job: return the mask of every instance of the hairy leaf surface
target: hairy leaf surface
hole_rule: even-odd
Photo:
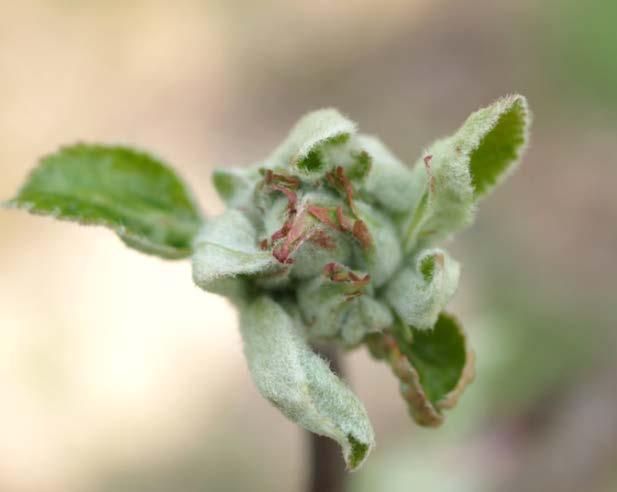
[[[433,249],[422,252],[411,265],[406,267],[399,272],[395,276],[388,284],[385,296],[389,303],[404,322],[419,329],[429,329],[433,327],[440,313],[451,299],[457,288],[460,271],[460,265],[444,251],[439,249]]]
[[[400,381],[400,392],[408,404],[410,413],[418,424],[431,427],[440,426],[444,419],[443,410],[449,409],[455,406],[464,390],[474,377],[474,354],[468,347],[465,334],[456,319],[445,313],[441,313],[433,330],[418,330],[399,321],[389,333],[372,335],[368,342],[372,354],[377,358],[386,360]]]
[[[239,288],[235,281],[250,276],[271,271],[278,265],[270,252],[261,250],[258,245],[255,228],[245,214],[235,209],[229,209],[225,213],[206,222],[199,233],[194,243],[194,252],[192,260],[193,272],[193,278],[196,284],[205,290],[226,295],[239,292]]]
[[[472,114],[455,134],[447,138],[439,140],[429,147],[413,169],[414,179],[412,190],[416,200],[404,228],[405,250],[409,251],[418,245],[430,245],[450,236],[473,222],[476,201],[488,194],[515,166],[519,160],[526,143],[530,119],[526,99],[519,95],[503,97],[493,104]]]
[[[116,232],[126,244],[143,252],[167,258],[182,258],[190,255],[192,241],[202,222],[201,214],[189,191],[184,184],[166,164],[146,154],[128,148],[97,145],[78,144],[60,149],[57,153],[44,157],[14,198],[5,205],[26,209],[34,214],[50,215],[59,219],[76,221],[81,223],[107,226]]]
[[[324,154],[324,146],[341,144],[345,142],[350,136],[356,132],[356,124],[343,116],[336,110],[331,108],[318,110],[307,114],[297,122],[285,140],[266,161],[267,164],[284,167],[290,166],[302,175],[319,178],[332,167],[332,163]]]
[[[413,183],[413,176],[410,168],[398,159],[378,138],[367,135],[359,135],[356,139],[358,146],[371,158],[371,167],[361,188],[390,212],[399,213],[407,211],[413,203],[412,187]]]
[[[346,385],[329,369],[328,364],[310,349],[303,336],[301,328],[281,306],[268,297],[261,297],[244,309],[241,318],[241,327],[245,353],[253,379],[260,393],[290,419],[309,431],[332,438],[340,444],[348,468],[355,469],[364,461],[374,445],[374,433],[363,405]]]

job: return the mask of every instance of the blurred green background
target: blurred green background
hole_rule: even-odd
[[[376,430],[378,447],[365,466],[351,477],[351,491],[617,491],[617,194],[617,4],[614,0],[433,1],[424,0],[270,1],[26,1],[0,3],[0,198],[11,196],[40,155],[77,140],[130,143],[153,151],[171,162],[191,184],[208,215],[223,210],[208,179],[213,166],[245,165],[266,155],[304,111],[334,105],[359,123],[363,131],[380,135],[402,159],[412,163],[431,140],[454,131],[470,112],[510,92],[527,95],[535,115],[531,145],[520,171],[482,205],[476,225],[449,247],[464,265],[462,282],[451,308],[465,323],[477,352],[477,379],[440,430],[421,430],[410,421],[389,370],[359,351],[345,358],[349,381],[365,403]],[[223,299],[203,293],[191,284],[189,263],[167,263],[130,251],[106,231],[0,211],[0,490],[4,492],[99,492],[302,491],[306,478],[307,445],[304,435],[256,394],[243,359],[235,314]]]

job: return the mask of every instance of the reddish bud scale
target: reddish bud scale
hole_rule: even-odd
[[[290,253],[288,245],[284,243],[278,247],[273,250],[272,254],[280,263],[285,264],[292,264],[294,259],[290,258]]]
[[[268,169],[262,171],[265,183],[273,190],[283,193],[288,201],[288,218],[280,229],[272,234],[271,238],[272,242],[285,240],[273,249],[273,256],[280,262],[286,264],[294,263],[290,257],[307,238],[322,248],[331,250],[336,247],[334,240],[322,230],[310,231],[303,214],[296,216],[298,199],[297,194],[292,190],[299,188],[300,182],[299,178],[276,173]],[[333,209],[312,204],[307,207],[306,212],[325,225],[337,231],[350,232],[359,241],[363,248],[369,248],[372,242],[372,238],[368,229],[363,221],[359,219],[352,224],[350,219],[346,217],[341,206]],[[334,171],[327,174],[326,179],[331,186],[344,192],[349,206],[355,216],[359,217],[353,199],[353,188],[342,167],[338,166]],[[338,272],[332,279],[336,281],[349,281],[349,277],[343,277]],[[363,283],[357,287],[362,288],[365,280],[356,278],[350,281]],[[267,248],[267,243],[261,243],[262,250]]]
[[[271,169],[260,169],[259,171],[262,176],[264,176],[264,180],[266,184],[270,184],[272,182],[274,173]]]
[[[329,277],[332,272],[336,270],[335,269],[339,268],[339,266],[338,264],[334,262],[329,262],[331,263],[327,263],[324,267],[324,275]]]
[[[341,206],[339,206],[336,210],[337,219],[339,223],[339,225],[342,231],[346,232],[350,232],[352,230],[352,226],[350,220],[343,214],[343,210]]]
[[[350,270],[349,272],[349,276],[350,280],[355,281],[360,280],[361,277],[360,277],[354,272]]]
[[[272,234],[271,239],[272,241],[276,241],[285,237],[288,233],[291,228],[293,221],[293,217],[289,217],[280,229]]]
[[[361,277],[351,270],[340,264],[332,262],[325,265],[323,274],[333,282],[338,283],[344,283],[349,285],[348,292],[345,293],[346,300],[350,300],[359,296],[363,295],[363,290],[370,282],[371,278],[368,274],[363,277]]]
[[[302,234],[302,227],[299,225],[300,221],[297,216],[297,205],[298,199],[297,195],[293,190],[299,189],[300,181],[298,178],[274,172],[271,169],[261,170],[265,182],[269,187],[271,191],[277,191],[283,193],[286,197],[288,201],[287,212],[288,216],[281,228],[272,234],[271,238],[272,242],[283,240],[283,242],[275,247],[272,252],[273,256],[280,262],[284,264],[290,264],[294,261],[290,256],[299,246],[296,242],[301,239],[300,244],[306,238],[301,238]]]
[[[433,174],[432,173],[431,165],[430,164],[433,157],[432,155],[426,155],[423,159],[428,177],[429,179],[429,186],[431,193],[435,194],[435,179]]]
[[[357,220],[354,224],[352,229],[352,233],[354,237],[356,237],[364,249],[369,249],[372,243],[372,238],[367,226],[362,220]]]
[[[280,185],[275,184],[271,184],[272,189],[281,192],[287,197],[288,201],[288,210],[292,213],[296,212],[297,198],[296,193]]]
[[[339,166],[336,171],[337,171],[337,176],[341,183],[345,191],[349,206],[353,212],[356,217],[358,216],[358,212],[357,212],[353,198],[353,189],[351,183],[347,177],[345,173],[343,167]]]
[[[352,280],[354,287],[358,289],[362,289],[370,283],[371,279],[370,274],[369,276],[368,274],[363,277],[357,277],[357,275],[355,280]]]
[[[324,275],[334,282],[339,282],[346,281],[349,279],[348,275],[349,273],[347,269],[343,266],[335,262],[331,262],[326,264],[324,268]]]
[[[331,220],[331,210],[326,207],[322,207],[315,205],[309,205],[307,208],[308,213],[314,217],[320,222],[336,230],[339,227]]]
[[[306,220],[306,213],[302,213],[293,221],[292,226],[287,236],[287,242],[294,243],[308,236],[308,232],[309,225]]]
[[[356,217],[358,216],[353,197],[353,188],[351,183],[346,175],[343,166],[337,166],[335,170],[327,174],[326,175],[326,179],[332,187],[344,193],[347,199],[348,205]]]
[[[306,221],[306,211],[297,216],[295,214],[289,217],[284,226],[285,232],[282,236],[278,233],[282,231],[277,231],[278,239],[284,239],[284,241],[273,250],[273,254],[276,259],[282,263],[289,264],[293,263],[293,259],[289,257],[302,245],[302,243],[306,240],[313,234],[312,225]]]
[[[280,173],[276,173],[270,169],[261,169],[260,172],[264,177],[264,181],[268,184],[272,184],[273,183],[282,185],[292,189],[298,189],[301,183],[299,178]]]
[[[336,248],[336,244],[333,238],[328,235],[325,231],[319,229],[314,231],[309,238],[309,240],[317,245],[322,248],[328,250],[332,250]]]

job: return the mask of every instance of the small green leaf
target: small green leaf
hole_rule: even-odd
[[[474,197],[468,165],[469,161],[457,155],[451,142],[448,138],[437,142],[426,152],[424,158],[413,168],[414,182],[410,192],[416,200],[408,217],[404,231],[405,251],[408,252],[418,248],[433,245],[472,223],[474,214]]]
[[[494,104],[471,115],[456,135],[458,142],[463,153],[469,154],[472,183],[476,200],[486,195],[510,173],[519,161],[528,139],[528,129],[530,121],[529,111],[526,99],[521,96],[509,96],[499,100]]]
[[[465,334],[454,317],[441,313],[433,330],[421,330],[405,325],[401,322],[395,325],[391,333],[372,335],[368,343],[372,353],[375,357],[386,360],[400,381],[401,394],[408,403],[411,415],[418,424],[426,426],[439,426],[444,418],[442,411],[454,407],[464,390],[474,378],[474,354],[468,347]]]
[[[230,280],[273,272],[278,264],[270,252],[261,250],[258,245],[255,228],[247,217],[240,210],[230,209],[226,213],[205,222],[194,243],[194,252],[192,260],[193,272],[193,278],[196,284],[205,290],[229,296],[228,289],[233,286],[235,291],[238,285]]]
[[[249,204],[257,182],[260,178],[259,171],[255,168],[233,169],[225,169],[222,168],[214,170],[212,177],[213,183],[218,194],[228,207],[239,207]]]
[[[420,329],[429,329],[433,327],[440,313],[451,299],[457,288],[460,271],[460,265],[444,251],[439,249],[425,250],[418,255],[412,265],[401,270],[388,284],[385,295],[386,299],[403,321]]]
[[[363,405],[352,392],[329,368],[327,363],[311,350],[304,339],[301,326],[278,304],[268,297],[260,297],[244,309],[241,316],[241,330],[244,342],[244,350],[253,379],[260,393],[290,419],[309,431],[332,438],[341,445],[348,468],[353,470],[362,464],[374,445],[374,433]]]
[[[167,165],[148,155],[129,148],[79,144],[60,149],[57,153],[44,157],[15,197],[4,205],[21,208],[36,214],[50,215],[59,219],[106,226],[115,231],[126,244],[143,252],[167,258],[182,258],[190,255],[192,241],[202,222],[201,215],[188,189]]]
[[[381,331],[392,325],[394,319],[391,311],[384,303],[368,295],[356,299],[359,305],[353,316],[350,316],[342,328],[341,332],[341,336],[345,346],[349,348],[355,346],[362,341],[367,334]]]
[[[413,169],[412,195],[417,199],[406,222],[404,230],[405,250],[410,251],[418,245],[430,245],[449,236],[470,224],[473,220],[475,203],[487,194],[506,177],[519,161],[526,144],[530,119],[526,99],[519,95],[503,97],[493,104],[472,114],[454,135],[436,142],[426,151]]]
[[[356,199],[355,205],[358,211],[358,216],[367,226],[370,236],[370,245],[355,248],[358,250],[357,258],[362,268],[371,275],[372,283],[376,288],[381,286],[387,282],[399,267],[403,259],[403,254],[398,234],[395,226],[390,218],[375,207]]]
[[[372,165],[361,190],[367,193],[390,212],[398,213],[408,211],[413,201],[411,191],[413,184],[413,176],[411,170],[394,155],[378,138],[367,135],[359,135],[355,139],[359,147],[370,156]]]
[[[441,403],[449,398],[449,394],[457,388],[467,361],[467,351],[465,335],[456,319],[442,312],[432,330],[420,330],[412,327],[412,339],[410,344],[402,344],[403,351],[420,376],[420,381],[431,403],[439,407]]]
[[[356,130],[356,125],[334,109],[322,109],[307,114],[298,121],[285,140],[265,162],[270,165],[284,167],[290,166],[303,175],[316,178],[323,176],[330,169],[331,164],[324,154],[324,150],[328,145],[335,146],[345,143]]]
[[[360,181],[365,180],[372,168],[372,157],[364,150],[357,150],[351,149],[349,159],[346,158],[343,166],[349,179],[353,181]]]
[[[388,307],[371,297],[370,278],[362,272],[353,272],[338,264],[331,263],[330,276],[324,274],[303,282],[297,287],[297,300],[299,308],[307,328],[308,337],[312,340],[332,339],[338,337],[342,339],[346,346],[354,346],[360,342],[366,334],[382,330],[392,324],[393,318]]]

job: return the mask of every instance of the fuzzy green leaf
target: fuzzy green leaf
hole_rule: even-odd
[[[79,144],[60,149],[57,153],[44,157],[31,174],[15,198],[7,202],[5,206],[23,208],[32,213],[52,216],[58,219],[76,221],[83,224],[104,225],[115,231],[126,244],[143,252],[167,258],[182,258],[190,255],[192,241],[202,222],[201,215],[189,191],[173,171],[164,163],[148,155],[129,148]]]
[[[362,269],[366,270],[371,276],[373,285],[377,288],[387,282],[401,264],[403,255],[399,237],[395,226],[389,217],[374,207],[358,200],[356,204],[358,216],[366,225],[370,234],[371,244],[367,247],[363,247],[363,251],[357,255]]]
[[[325,158],[324,151],[331,145],[341,144],[347,141],[350,135],[356,133],[356,125],[334,109],[322,109],[307,114],[298,121],[285,140],[266,161],[267,165],[285,167],[290,166],[296,170],[299,174],[311,177],[318,178],[328,171],[332,164],[329,159]]]
[[[341,274],[348,278],[335,281],[325,275],[321,275],[303,282],[298,286],[297,293],[298,306],[305,322],[310,339],[315,340],[340,337],[347,346],[353,346],[360,342],[366,334],[382,330],[392,324],[393,318],[389,308],[370,296],[370,290],[362,280],[366,276],[359,272],[353,272],[353,279],[348,277],[344,269],[340,269]]]
[[[519,161],[528,139],[530,116],[526,99],[521,96],[509,96],[499,100],[494,104],[471,115],[456,135],[458,142],[463,153],[469,154],[472,184],[476,200],[486,195],[510,173]]]
[[[451,299],[457,288],[460,271],[460,265],[441,249],[425,250],[416,257],[412,265],[403,269],[389,282],[385,295],[386,299],[403,321],[419,329],[429,329],[433,327],[440,313]]]
[[[268,297],[261,297],[244,309],[241,318],[241,330],[244,342],[244,350],[253,379],[260,393],[290,419],[309,431],[332,438],[341,445],[348,468],[353,470],[362,464],[374,445],[374,433],[363,405],[346,385],[329,369],[328,364],[310,349],[303,337],[300,325],[278,304]]]
[[[414,181],[412,188],[416,201],[405,225],[404,235],[406,252],[419,245],[431,245],[449,236],[470,224],[473,220],[475,203],[489,192],[506,177],[519,161],[526,143],[530,119],[526,99],[520,95],[504,97],[491,105],[472,114],[454,135],[436,142],[427,150],[413,169]]]
[[[257,182],[260,178],[259,171],[253,167],[252,168],[234,169],[225,169],[223,168],[215,169],[212,176],[213,183],[218,194],[228,207],[239,207],[250,203]]]
[[[193,272],[193,278],[196,284],[207,291],[229,295],[228,290],[231,286],[235,291],[238,286],[231,280],[273,271],[278,264],[271,253],[260,249],[258,245],[255,228],[245,214],[238,210],[230,209],[226,213],[205,222],[194,243],[194,252],[192,260]]]
[[[467,360],[467,351],[465,335],[456,319],[442,312],[432,330],[421,330],[411,327],[412,338],[410,343],[401,343],[401,349],[418,372],[422,386],[428,398],[434,405],[439,407],[457,387],[462,377]]]
[[[368,346],[375,357],[386,360],[400,381],[400,392],[409,405],[410,414],[419,425],[434,427],[441,425],[444,419],[443,410],[449,409],[455,406],[463,391],[474,379],[474,354],[468,347],[466,337],[462,328],[454,318],[442,312],[433,330],[421,330],[408,326],[399,320],[390,332],[373,335],[368,339]]]
[[[413,176],[411,170],[394,155],[378,138],[367,135],[360,135],[355,138],[357,144],[371,159],[371,167],[361,189],[389,211],[396,213],[404,212],[408,210],[413,201],[411,191],[413,184]]]

